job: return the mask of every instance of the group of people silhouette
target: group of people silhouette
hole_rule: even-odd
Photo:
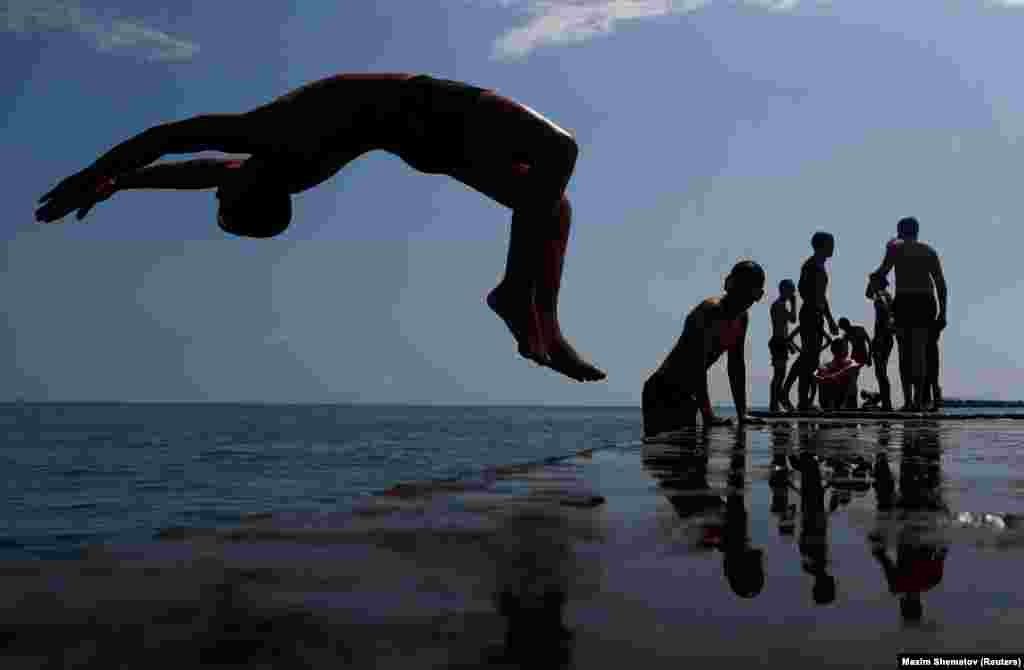
[[[858,409],[858,379],[861,368],[874,366],[879,392],[863,394],[866,408],[877,406],[886,411],[893,411],[891,384],[888,377],[888,363],[895,343],[899,343],[899,370],[904,399],[903,411],[938,411],[942,398],[939,383],[939,338],[946,325],[947,287],[938,254],[930,245],[919,240],[920,223],[911,216],[897,222],[897,236],[888,242],[882,264],[870,275],[865,295],[873,303],[875,318],[873,338],[866,329],[844,317],[835,322],[826,293],[828,278],[825,261],[834,254],[834,236],[825,232],[816,232],[810,240],[815,253],[803,263],[798,290],[803,303],[799,313],[799,327],[790,333],[788,324],[797,322],[796,298],[797,288],[788,278],[779,283],[779,296],[771,307],[772,335],[769,345],[774,371],[770,395],[770,411],[810,411],[816,387],[822,410]],[[888,290],[887,273],[895,267],[897,276],[896,297]],[[799,378],[799,403],[795,409],[789,399],[792,385]],[[820,353],[829,347],[834,359],[820,367]],[[786,368],[790,353],[800,353],[787,377]],[[802,347],[797,348],[792,339],[799,333]]]
[[[937,411],[940,402],[938,340],[946,324],[947,288],[938,255],[932,247],[918,239],[919,222],[910,216],[897,223],[897,236],[888,243],[881,266],[870,275],[865,296],[874,302],[875,318],[874,338],[847,318],[834,319],[827,295],[828,275],[825,262],[835,253],[835,236],[820,230],[811,237],[812,254],[802,265],[798,284],[787,278],[779,282],[779,295],[770,308],[772,335],[768,344],[773,368],[769,411],[816,411],[813,401],[816,391],[822,410],[857,409],[857,383],[860,367],[874,365],[880,391],[869,399],[884,410],[893,411],[887,368],[894,341],[899,343],[900,374],[905,402],[902,411]],[[686,316],[682,333],[663,363],[646,381],[641,394],[645,437],[677,431],[695,424],[699,412],[704,426],[727,425],[732,420],[714,415],[710,401],[707,370],[728,351],[728,375],[739,424],[760,422],[747,414],[745,344],[750,307],[764,296],[766,273],[758,263],[747,259],[736,264],[725,280],[725,294],[702,301]],[[889,292],[887,275],[895,267],[897,278],[895,297]],[[789,400],[791,388],[799,380],[799,402],[795,408]],[[831,349],[834,358],[822,367],[819,357],[826,347]],[[800,354],[787,375],[788,359],[793,352]],[[797,293],[803,303],[797,311]],[[789,324],[799,324],[791,333]],[[801,346],[793,341],[799,335]]]

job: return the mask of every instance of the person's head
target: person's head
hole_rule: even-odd
[[[725,289],[727,297],[743,312],[764,296],[764,288],[766,281],[766,275],[762,267],[757,263],[751,260],[742,260],[735,265],[725,280]]]
[[[271,238],[283,232],[290,223],[292,211],[290,194],[274,179],[268,164],[252,158],[236,162],[228,177],[217,190],[218,208],[217,219],[219,227],[226,232],[239,236],[255,238]]]
[[[851,323],[847,317],[841,317],[837,323],[838,327],[844,331],[848,331],[851,327]]]
[[[916,240],[919,233],[919,222],[913,217],[906,217],[899,220],[897,224],[897,236],[899,239],[910,240]]]
[[[815,603],[819,605],[829,604],[835,601],[837,588],[835,578],[827,574],[820,574],[815,580],[812,590],[812,596]]]
[[[787,279],[780,280],[779,285],[778,284],[780,296],[787,300],[795,296],[796,290],[796,286],[792,279]]]
[[[819,255],[826,258],[832,256],[834,252],[834,236],[830,233],[822,231],[818,231],[813,234],[811,240],[811,245],[816,255]]]
[[[728,583],[735,594],[742,598],[752,598],[758,595],[763,589],[765,582],[765,576],[762,551],[755,548],[745,547],[737,551],[730,551],[724,555],[723,568]]]
[[[835,358],[845,358],[848,353],[848,349],[846,340],[837,338],[832,341],[830,348],[831,352]]]
[[[915,623],[920,622],[923,616],[923,606],[920,598],[920,594],[914,593],[904,595],[900,600],[900,612],[903,620],[909,623]]]

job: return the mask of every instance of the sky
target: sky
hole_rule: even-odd
[[[724,276],[738,259],[752,257],[767,269],[769,295],[752,309],[747,349],[749,402],[766,404],[770,374],[768,308],[781,278],[797,278],[815,230],[834,232],[837,252],[829,262],[832,311],[871,328],[874,314],[862,291],[900,217],[914,215],[921,221],[921,237],[940,252],[949,288],[948,326],[942,338],[942,384],[947,396],[1016,399],[1024,376],[1021,311],[1020,141],[1024,134],[1024,88],[1019,86],[1024,0],[452,0],[273,3],[123,1],[102,5],[76,0],[1,0],[0,5],[0,106],[7,214],[2,220],[0,400],[89,401],[375,402],[466,404],[638,405],[642,384],[676,342],[686,313],[702,299],[720,293]],[[575,134],[581,152],[568,192],[575,212],[559,307],[563,331],[578,350],[610,375],[604,383],[578,384],[518,358],[512,336],[482,302],[503,271],[511,212],[449,178],[416,173],[395,156],[377,151],[354,162],[329,182],[295,197],[293,223],[272,241],[232,238],[217,228],[213,192],[125,192],[98,206],[83,223],[34,224],[35,199],[112,146],[155,124],[208,112],[243,112],[306,82],[341,72],[422,72],[481,85],[525,103]],[[711,372],[712,400],[730,403],[724,358]]]

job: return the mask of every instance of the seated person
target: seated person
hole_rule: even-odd
[[[846,406],[852,394],[856,398],[857,388],[857,379],[861,365],[852,359],[849,355],[849,347],[844,339],[834,339],[830,348],[834,359],[820,368],[814,375],[819,388],[819,401],[822,409],[829,410],[839,409]]]

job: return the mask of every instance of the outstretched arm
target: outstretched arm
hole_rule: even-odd
[[[745,343],[749,321],[748,315],[744,314],[742,321],[742,332],[733,347],[729,352],[727,365],[731,391],[736,409],[738,423],[760,423],[760,419],[754,420],[747,416],[746,385]]]
[[[243,160],[207,159],[196,159],[186,161],[160,163],[126,173],[113,180],[114,190],[145,189],[162,189],[191,190],[221,187],[231,171],[242,166]]]
[[[711,330],[711,324],[706,315],[707,307],[702,305],[695,312],[692,317],[691,327],[698,341],[690,349],[688,353],[691,359],[689,368],[696,377],[694,386],[697,390],[696,399],[701,411],[705,424],[710,423],[714,417],[711,409],[707,373],[707,360],[712,349],[713,334]]]
[[[107,199],[117,191],[132,189],[202,189],[218,187],[223,184],[229,171],[242,166],[243,160],[206,159],[198,159],[187,161],[162,163],[127,172],[115,178],[99,178],[93,190],[69,196],[51,199],[36,211],[36,221],[50,223],[77,209],[77,219],[81,220],[97,204]]]
[[[694,309],[687,318],[684,328],[684,354],[687,360],[685,364],[687,375],[692,375],[688,385],[694,389],[694,395],[701,412],[704,425],[724,425],[730,421],[715,416],[711,408],[707,375],[708,362],[713,346],[712,319],[708,317],[709,305],[704,303]]]
[[[192,153],[211,150],[229,153],[257,153],[260,149],[250,131],[247,115],[237,114],[208,114],[155,126],[116,146],[99,158],[89,169],[95,173],[109,177],[116,177],[149,164],[166,154],[177,153]]]
[[[220,114],[198,116],[184,120],[155,126],[118,145],[103,155],[87,168],[63,180],[53,189],[40,198],[39,202],[44,204],[36,213],[37,220],[48,222],[57,220],[77,209],[80,220],[97,201],[109,196],[109,181],[142,168],[168,153],[185,153],[213,150],[235,153],[257,153],[262,147],[249,115]]]

